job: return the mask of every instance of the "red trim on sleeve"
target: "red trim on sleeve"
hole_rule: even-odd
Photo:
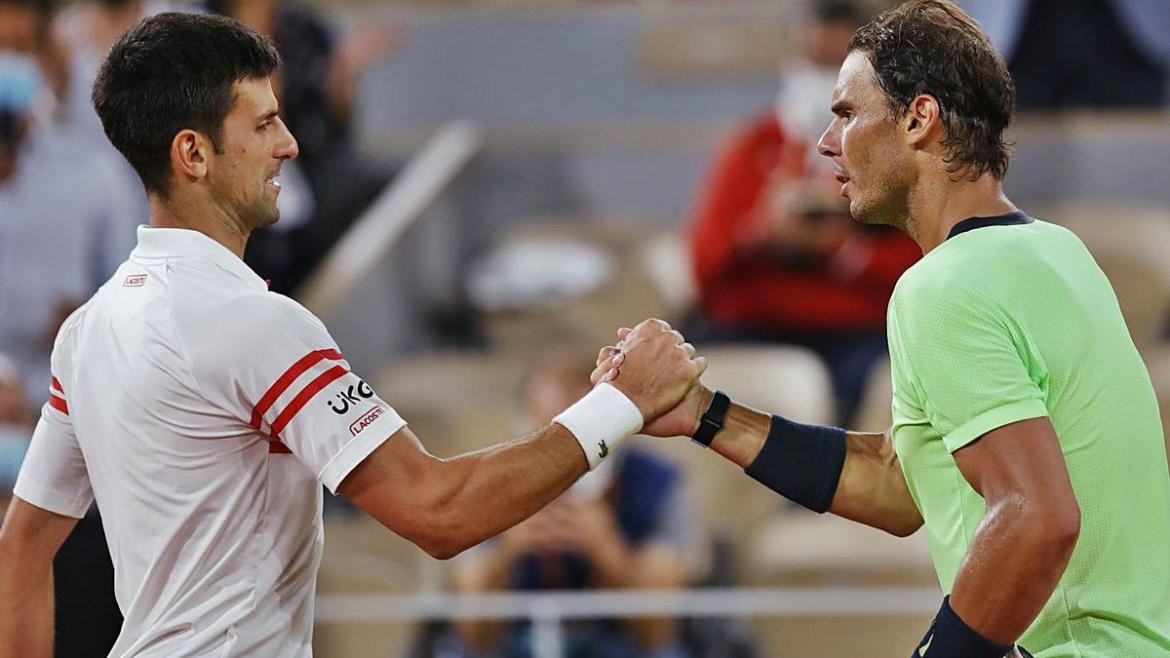
[[[310,368],[321,361],[326,359],[338,361],[344,358],[336,349],[324,349],[310,352],[293,364],[266,392],[254,408],[251,419],[251,424],[255,429],[260,429],[263,417],[279,397],[301,375]],[[273,430],[274,435],[279,430]]]
[[[331,368],[317,377],[311,382],[288,404],[271,425],[272,435],[278,435],[308,401],[327,385],[348,373],[347,369],[339,365]]]
[[[51,390],[61,394],[61,395],[65,395],[63,389],[58,379],[54,375],[51,379]]]
[[[53,395],[49,395],[48,404],[53,408],[68,416],[69,414],[68,406],[64,398]]]

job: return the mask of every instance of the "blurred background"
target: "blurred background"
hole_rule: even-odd
[[[284,167],[281,222],[254,235],[246,258],[255,270],[322,317],[352,364],[409,422],[433,454],[452,456],[537,427],[584,393],[592,359],[618,328],[655,315],[682,329],[712,361],[704,381],[751,405],[800,420],[878,431],[889,424],[890,391],[884,332],[885,307],[896,279],[921,254],[899,233],[852,224],[813,145],[829,120],[828,99],[850,35],[887,1],[225,0],[201,2],[0,0],[0,489],[6,502],[48,383],[48,350],[60,321],[95,290],[134,245],[134,226],[147,221],[145,200],[134,174],[106,142],[89,101],[89,87],[111,42],[144,14],[173,9],[227,13],[272,36],[285,61],[278,94],[302,156]],[[639,439],[534,519],[450,562],[436,562],[337,499],[328,500],[326,552],[318,586],[316,650],[320,656],[660,658],[900,655],[920,637],[940,598],[921,532],[907,540],[787,505],[718,457],[685,442]],[[1077,231],[1108,274],[1170,420],[1170,110],[1170,4],[1163,0],[964,0],[1011,64],[1020,97],[1006,191],[1023,210]],[[70,539],[57,561],[58,655],[104,656],[121,621],[111,599],[109,560],[95,509]]]

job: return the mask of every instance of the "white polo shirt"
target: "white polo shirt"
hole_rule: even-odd
[[[96,496],[114,563],[116,596],[125,621],[112,656],[310,656],[314,593],[323,540],[321,483],[334,492],[348,472],[406,423],[351,370],[321,321],[296,302],[267,290],[266,284],[228,249],[197,231],[140,227],[137,246],[111,279],[62,326],[52,353],[53,383],[14,493],[35,506],[79,518]]]

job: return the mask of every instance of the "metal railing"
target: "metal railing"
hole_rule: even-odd
[[[447,124],[428,142],[331,249],[320,265],[312,272],[296,296],[306,307],[319,317],[325,318],[347,300],[356,283],[379,264],[407,230],[431,205],[482,147],[483,137],[481,129],[473,123],[461,121]]]

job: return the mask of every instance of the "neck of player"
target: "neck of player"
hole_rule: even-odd
[[[944,242],[955,224],[972,217],[991,217],[1019,210],[1004,194],[1002,183],[990,174],[984,174],[974,181],[964,177],[957,181],[951,179],[955,176],[944,170],[928,178],[924,176],[910,194],[908,231],[925,255]]]
[[[169,198],[164,199],[158,194],[149,194],[150,210],[150,225],[154,228],[178,228],[199,231],[224,246],[242,260],[250,231],[245,230],[240,221],[222,208],[214,204],[209,204],[202,200],[193,198],[175,185]]]

